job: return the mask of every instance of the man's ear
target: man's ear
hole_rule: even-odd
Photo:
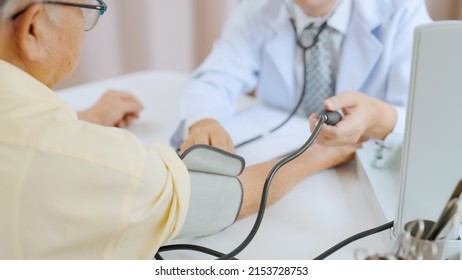
[[[46,58],[46,45],[44,40],[46,40],[46,21],[47,17],[44,9],[42,5],[31,5],[26,11],[17,18],[14,23],[14,36],[23,58],[34,62]]]

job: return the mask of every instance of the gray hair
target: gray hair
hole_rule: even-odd
[[[12,15],[17,8],[18,7],[31,0],[0,0],[0,20],[3,20]]]
[[[28,4],[33,2],[37,2],[39,1],[31,0],[0,0],[0,21],[2,21],[6,19],[12,15],[16,12],[17,12],[20,7],[24,7]],[[55,13],[51,13],[50,10],[51,10],[48,6],[45,10],[47,11],[47,14],[54,23],[58,22],[57,21],[57,16]]]

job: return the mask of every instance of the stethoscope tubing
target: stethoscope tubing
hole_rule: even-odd
[[[301,93],[296,105],[289,114],[286,119],[285,119],[279,124],[265,133],[260,134],[254,137],[235,145],[235,148],[239,148],[243,146],[253,142],[266,136],[278,130],[290,121],[299,109],[305,96],[306,90],[307,63],[306,62],[307,55],[307,51],[314,47],[317,43],[319,39],[320,34],[326,29],[327,25],[327,20],[322,23],[319,28],[313,39],[313,41],[309,46],[304,46],[300,39],[297,35],[297,31],[294,20],[291,16],[290,21],[293,28],[296,40],[297,45],[302,49],[303,53],[303,81]]]

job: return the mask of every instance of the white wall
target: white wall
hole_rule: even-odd
[[[453,20],[458,20],[462,19],[462,0],[425,0],[430,14],[434,20],[444,20],[448,19]]]
[[[56,87],[61,88],[111,77],[131,72],[152,69],[162,69],[189,72],[200,63],[210,50],[213,42],[219,34],[223,23],[236,4],[239,0],[106,0],[108,7],[107,13],[101,17],[96,28],[87,33],[80,63],[75,72]]]
[[[95,29],[87,33],[86,39],[80,64],[75,73],[57,86],[61,88],[111,77],[130,72],[151,69],[163,69],[183,71],[189,72],[197,66],[209,52],[213,42],[219,34],[223,23],[236,4],[240,0],[105,0],[109,7],[108,12],[102,17]],[[432,16],[436,19],[462,19],[462,0],[426,0]]]

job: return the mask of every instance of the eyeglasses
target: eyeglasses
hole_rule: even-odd
[[[98,21],[100,16],[104,14],[107,9],[107,5],[101,0],[92,0],[88,2],[95,2],[95,4],[83,4],[66,2],[58,1],[41,1],[32,3],[27,6],[23,9],[14,14],[10,18],[10,20],[14,20],[20,16],[31,6],[35,4],[48,4],[69,6],[82,8],[85,23],[84,26],[86,32],[94,28]]]

